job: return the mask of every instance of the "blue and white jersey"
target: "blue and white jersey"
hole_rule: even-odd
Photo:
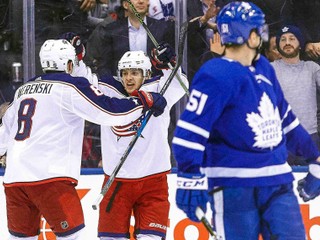
[[[84,128],[84,119],[99,124],[110,125],[121,124],[125,125],[135,120],[141,115],[143,107],[139,104],[137,99],[128,98],[120,99],[107,97],[98,89],[89,83],[87,79],[80,77],[73,77],[64,73],[57,73],[43,75],[26,83],[17,89],[13,102],[7,110],[0,125],[0,155],[7,153],[7,165],[4,177],[4,185],[15,185],[36,184],[44,181],[69,180],[77,183],[80,173],[82,145]]]
[[[301,126],[284,97],[272,67],[262,55],[251,67],[245,67],[238,62],[225,58],[218,58],[210,60],[200,68],[193,81],[190,98],[185,110],[178,121],[173,142],[173,150],[178,166],[178,171],[185,172],[204,172],[209,180],[209,187],[218,186],[244,187],[259,186],[267,186],[292,182],[293,178],[291,167],[286,163],[287,149],[298,155],[302,155],[311,160],[315,160],[319,153],[306,131]]]

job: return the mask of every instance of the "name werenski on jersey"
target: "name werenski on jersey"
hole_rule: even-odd
[[[30,94],[50,94],[53,84],[51,83],[34,83],[32,84],[28,84],[23,86],[19,88],[18,93],[17,99],[23,95]]]
[[[276,146],[280,143],[282,139],[281,120],[278,108],[274,108],[274,107],[268,95],[264,92],[259,103],[258,109],[260,113],[248,113],[246,120],[254,133],[256,134],[254,138],[255,142],[253,145],[254,147],[263,148],[271,148]]]

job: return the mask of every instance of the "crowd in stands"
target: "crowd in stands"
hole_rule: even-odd
[[[302,124],[317,143],[320,149],[320,142],[318,133],[320,129],[320,99],[319,95],[320,73],[320,0],[251,0],[265,12],[270,35],[269,42],[262,45],[261,53],[267,57],[274,67],[285,96],[298,116]],[[129,3],[125,0],[35,0],[35,22],[36,52],[39,52],[40,47],[45,40],[52,38],[58,38],[62,33],[73,32],[80,36],[86,49],[86,53],[83,60],[95,72],[99,75],[110,74],[117,77],[117,65],[122,55],[129,50],[142,50],[149,56],[154,45]],[[232,0],[188,0],[186,10],[187,21],[194,20],[190,23],[187,41],[187,68],[186,73],[190,84],[200,66],[211,58],[222,57],[225,48],[220,44],[220,39],[215,22],[219,10]],[[0,104],[6,104],[12,101],[15,90],[23,83],[23,79],[19,82],[12,81],[12,62],[22,62],[22,19],[17,16],[16,11],[23,11],[21,0],[0,0],[0,58],[8,60],[0,62]],[[131,0],[155,39],[160,43],[165,42],[173,46],[178,38],[174,34],[176,13],[178,7],[175,0]],[[86,125],[83,146],[82,167],[101,167],[101,152],[99,127],[88,122]],[[291,165],[305,165],[302,159],[289,160]],[[153,75],[162,74],[157,69],[153,69]],[[36,65],[39,66],[39,59],[36,53]],[[35,73],[40,74],[41,68],[37,68]],[[290,48],[295,53],[290,55]],[[285,33],[292,33],[288,37]]]

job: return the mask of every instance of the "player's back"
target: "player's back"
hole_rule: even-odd
[[[16,92],[13,104],[10,109],[12,117],[10,135],[8,146],[7,157],[12,160],[8,162],[4,181],[5,183],[24,182],[35,182],[40,180],[64,177],[70,177],[78,180],[79,173],[83,131],[84,127],[84,120],[71,111],[73,104],[71,96],[72,92],[78,90],[70,83],[72,76],[63,73],[53,74],[50,80],[50,74],[37,78],[33,81],[28,82],[19,88]]]

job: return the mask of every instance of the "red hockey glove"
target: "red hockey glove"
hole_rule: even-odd
[[[80,61],[84,58],[85,54],[85,48],[80,37],[81,36],[79,36],[72,32],[68,32],[63,34],[60,36],[60,39],[65,39],[70,42],[75,49],[78,60]]]
[[[168,69],[175,66],[176,64],[176,55],[173,48],[167,43],[163,43],[158,46],[158,48],[153,48],[151,51],[151,59],[152,65],[156,68],[160,70],[164,69]]]
[[[145,112],[146,111],[151,110],[153,111],[153,115],[156,117],[162,114],[167,104],[166,100],[163,96],[158,93],[148,92],[135,90],[130,94],[133,96],[137,96],[143,104]]]

